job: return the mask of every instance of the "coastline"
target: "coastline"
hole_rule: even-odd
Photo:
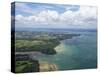
[[[39,65],[40,72],[51,71],[57,71],[58,70],[58,66],[56,64],[47,62],[48,61],[39,61],[40,67]]]
[[[56,71],[58,70],[58,66],[54,63],[51,63],[47,61],[42,61],[41,59],[41,61],[37,59],[32,58],[35,57],[36,57],[40,55],[41,56],[42,54],[49,55],[54,55],[58,53],[63,52],[63,49],[61,49],[65,47],[61,44],[63,44],[62,42],[63,40],[72,39],[73,37],[80,36],[80,34],[52,34],[54,35],[47,34],[49,35],[44,34],[44,37],[42,34],[38,33],[37,35],[42,35],[38,38],[36,38],[29,40],[31,39],[23,39],[25,40],[21,39],[16,39],[16,49],[17,47],[15,54],[16,58],[17,56],[17,61],[15,62],[19,62],[23,64],[24,62],[22,61],[27,61],[29,64],[31,59],[32,62],[33,60],[33,64],[35,60],[36,61],[38,62],[35,64],[39,64],[34,68],[39,68],[38,72],[39,71],[41,72],[50,71]],[[25,65],[26,67],[28,66],[26,65]],[[30,66],[29,70],[31,68]],[[57,38],[52,38],[55,37]],[[47,38],[48,36],[48,40]]]
[[[59,45],[54,48],[55,51],[56,49],[56,52],[62,52],[64,50],[61,48],[65,48],[64,47],[61,42]]]

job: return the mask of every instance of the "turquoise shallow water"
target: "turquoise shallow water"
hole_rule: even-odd
[[[56,48],[57,52],[57,54],[53,55],[46,55],[42,54],[37,56],[33,56],[33,58],[40,61],[44,61],[55,64],[57,65],[59,70],[63,70],[74,69],[83,69],[92,68],[96,68],[97,66],[97,41],[96,32],[87,32],[85,33],[80,33],[81,35],[77,37],[74,37],[71,39],[62,40],[60,46],[59,44]]]

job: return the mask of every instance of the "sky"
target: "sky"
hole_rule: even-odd
[[[78,29],[96,29],[97,25],[97,7],[91,6],[87,6],[71,5],[66,5],[56,4],[52,4],[36,3],[32,3],[16,2],[15,5],[15,16],[13,15],[11,16],[15,18],[15,27],[20,28],[65,28],[69,29],[67,28]]]

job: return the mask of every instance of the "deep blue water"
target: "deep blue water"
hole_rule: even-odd
[[[33,31],[37,32],[41,32],[39,31],[46,32],[72,32],[70,33],[75,32],[80,32],[78,33],[83,32],[96,32],[98,30],[94,29],[64,29],[52,28],[15,28],[15,31],[30,31],[35,32]]]

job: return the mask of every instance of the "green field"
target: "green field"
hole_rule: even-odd
[[[48,55],[53,55],[57,53],[56,50],[53,49],[58,45],[59,45],[61,40],[70,39],[75,36],[79,36],[79,34],[72,34],[58,33],[54,33],[38,32],[16,32],[15,37],[16,40],[15,41],[16,54],[15,52],[16,56],[16,65],[15,63],[16,67],[16,71],[17,73],[26,72],[35,72],[40,71],[39,66],[40,68],[39,63],[36,59],[31,59],[29,56],[31,55],[26,53],[27,52],[38,52]],[[25,53],[27,54],[25,56],[24,52]],[[21,54],[22,52],[23,54]],[[51,68],[50,70],[52,70]]]

